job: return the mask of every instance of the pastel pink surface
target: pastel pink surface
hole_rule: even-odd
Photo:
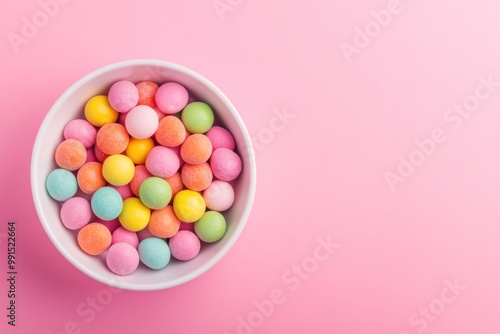
[[[480,77],[500,81],[498,40],[500,1],[297,1],[170,1],[153,1],[141,6],[131,1],[40,1],[2,1],[0,27],[4,37],[0,63],[2,102],[0,141],[2,163],[0,167],[1,268],[7,272],[7,221],[16,221],[17,319],[15,328],[1,320],[0,333],[156,333],[166,330],[173,333],[245,333],[244,326],[254,333],[324,333],[417,334],[425,323],[424,334],[499,334],[500,328],[498,291],[500,230],[498,206],[500,183],[500,91],[499,87],[456,127],[442,118],[445,112],[474,94]],[[258,168],[256,198],[249,221],[234,247],[210,271],[182,286],[155,292],[124,291],[103,285],[80,272],[60,254],[44,232],[31,201],[29,174],[31,151],[38,128],[53,103],[75,80],[107,63],[141,57],[151,57],[175,62],[192,68],[216,84],[237,108],[251,135]],[[383,173],[398,173],[399,155],[406,159],[418,148],[414,142],[429,138],[435,128],[442,128],[447,140],[435,146],[433,153],[391,192]],[[390,22],[362,43],[365,26],[387,11],[389,3],[400,3]],[[445,290],[448,302],[440,315],[429,310],[440,311],[441,292],[456,280],[460,289]],[[9,287],[5,277],[0,284],[0,306],[7,308]],[[357,50],[347,59],[340,46],[343,42]],[[42,15],[46,4],[53,4],[52,15]],[[34,16],[41,20],[26,37]],[[268,317],[258,310],[268,306]],[[426,309],[432,322],[419,312]],[[139,316],[142,321],[125,321]],[[159,317],[158,309],[169,318]],[[238,151],[246,149],[238,142]]]

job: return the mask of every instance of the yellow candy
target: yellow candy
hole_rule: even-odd
[[[92,125],[100,127],[105,124],[110,123],[116,122],[119,116],[118,112],[112,108],[108,101],[107,95],[99,95],[91,98],[86,104],[84,109],[85,117]]]
[[[148,224],[150,220],[151,214],[150,209],[143,204],[139,198],[135,197],[131,197],[123,200],[123,208],[118,218],[122,226],[126,229],[130,231],[136,232],[141,230],[145,228]]]
[[[191,190],[182,190],[178,192],[174,198],[173,205],[174,211],[176,215],[180,220],[184,222],[191,223],[196,221],[200,219],[204,213],[206,208],[205,202],[201,194],[195,191]]]
[[[141,165],[145,164],[146,158],[149,152],[154,148],[155,144],[152,138],[138,139],[131,137],[129,141],[128,145],[124,153],[136,164]]]
[[[120,154],[114,154],[116,155],[111,155],[105,159],[102,168],[102,174],[106,181],[113,185],[118,186],[122,186],[128,184],[132,179],[135,173],[135,169],[133,161],[128,157],[124,155]]]

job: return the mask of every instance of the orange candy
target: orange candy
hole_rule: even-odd
[[[160,120],[158,128],[155,134],[155,138],[159,144],[168,147],[174,147],[178,146],[182,144],[186,138],[186,130],[181,120],[174,116],[169,115],[165,117]]]
[[[137,84],[136,87],[139,93],[139,100],[137,104],[140,105],[146,105],[152,107],[156,107],[155,96],[155,94],[158,88],[158,86],[156,83],[148,81],[144,81]]]
[[[206,162],[210,158],[212,151],[212,146],[211,142],[208,137],[202,134],[192,134],[186,138],[181,147],[180,152],[182,158],[186,163],[191,164],[200,164]]]
[[[180,221],[175,214],[172,206],[168,206],[159,210],[155,210],[152,212],[150,220],[148,224],[149,231],[155,236],[162,238],[169,238],[175,235],[178,231],[180,227]]]
[[[125,127],[118,123],[107,123],[98,130],[96,140],[96,144],[103,153],[109,155],[117,154],[122,153],[126,149],[129,142],[129,135]]]
[[[182,168],[181,173],[181,177],[184,184],[187,188],[192,190],[199,191],[205,190],[210,184],[213,178],[213,175],[209,164],[206,162],[204,163],[195,165],[186,163]]]
[[[74,139],[67,139],[60,143],[56,150],[55,155],[55,159],[58,166],[65,169],[70,171],[74,171],[78,169],[85,163],[87,156],[87,151],[82,143]]]
[[[86,225],[79,231],[77,239],[78,243],[82,250],[88,254],[93,255],[99,255],[111,246],[112,236],[109,230],[105,225],[98,223],[94,222]]]
[[[177,172],[172,176],[164,179],[169,183],[172,193],[172,201],[176,194],[180,191],[184,189],[184,185],[182,181],[181,174],[178,172]]]
[[[91,195],[100,188],[106,185],[107,183],[102,174],[102,164],[98,162],[88,162],[83,165],[78,171],[77,176],[77,181],[80,189],[85,193]]]

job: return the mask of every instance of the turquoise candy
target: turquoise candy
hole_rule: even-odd
[[[123,201],[118,191],[111,187],[105,186],[106,187],[99,188],[93,195],[91,199],[91,206],[92,210],[97,217],[104,220],[112,220],[118,217],[121,212],[123,208]]]
[[[60,168],[52,171],[48,176],[46,182],[46,188],[50,196],[54,199],[58,201],[64,201],[72,197],[76,194],[78,188],[77,179],[73,173],[65,169]]]
[[[170,249],[165,240],[155,237],[150,237],[141,241],[138,247],[139,256],[142,263],[143,263],[149,268],[158,270],[163,268],[169,263],[171,255]]]

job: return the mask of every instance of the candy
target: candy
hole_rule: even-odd
[[[174,116],[166,116],[160,120],[157,131],[156,131],[154,136],[158,143],[164,146],[169,147],[175,147],[181,145],[184,141],[186,137],[186,130],[181,120]]]
[[[107,227],[99,223],[91,223],[81,228],[78,234],[77,240],[79,245],[82,250],[88,254],[93,255],[98,255],[107,250],[111,243],[112,237],[110,232]]]
[[[109,269],[114,273],[120,275],[128,275],[135,271],[138,266],[140,261],[139,256],[137,249],[130,245],[126,243],[117,243],[112,245],[109,249],[107,253],[106,259],[106,263]]]
[[[140,186],[139,193],[140,198],[143,204],[149,208],[158,210],[159,209],[165,208],[170,201],[172,196],[172,192],[169,183],[165,180],[161,178],[157,177],[149,177],[144,180]]]
[[[154,109],[148,106],[142,105],[138,105],[129,111],[125,119],[125,126],[129,134],[133,137],[139,139],[144,139],[152,136],[156,131],[158,127],[159,121],[158,117]]]
[[[196,234],[199,238],[201,240],[208,243],[212,243],[217,241],[221,239],[224,235],[226,231],[226,223],[225,219],[223,215],[216,211],[206,211],[201,218],[194,223],[194,229]]]
[[[119,222],[118,218],[117,218],[110,220],[103,220],[97,217],[96,216],[95,222],[101,223],[103,225],[107,227],[111,234],[112,233],[113,233],[117,228],[121,226],[120,222]]]
[[[129,141],[125,151],[125,155],[129,157],[133,162],[133,163],[137,165],[141,165],[145,164],[146,158],[150,151],[154,148],[155,144],[153,138],[137,139],[132,137]]]
[[[139,93],[139,100],[137,104],[140,105],[146,105],[152,107],[156,107],[155,96],[155,94],[158,88],[158,86],[156,83],[148,81],[144,81],[137,84],[136,87]]]
[[[169,238],[175,235],[179,230],[181,222],[177,217],[174,212],[172,206],[166,206],[165,208],[158,210],[153,211],[148,226],[149,231],[155,236],[162,238]]]
[[[120,222],[123,227],[130,231],[136,232],[144,229],[147,225],[150,219],[151,213],[150,209],[143,204],[139,198],[135,197],[124,199],[123,204],[123,208],[121,212],[118,217]]]
[[[76,178],[74,174],[67,170],[63,169],[55,169],[49,173],[46,182],[46,188],[50,196],[54,199],[58,201],[64,201],[72,197],[76,194],[78,187]]]
[[[85,148],[91,148],[95,143],[96,139],[97,131],[94,126],[87,121],[82,119],[74,119],[69,122],[65,127],[63,131],[63,135],[65,139],[74,139],[82,143]]]
[[[118,154],[124,152],[127,147],[129,143],[129,135],[126,129],[123,125],[116,123],[109,123],[102,126],[97,133],[96,140],[96,144],[102,152],[109,155]]]
[[[187,188],[193,190],[198,191],[202,191],[206,189],[210,184],[212,180],[213,176],[210,166],[207,162],[202,163],[194,165],[186,163],[182,168],[181,173],[181,177],[184,184]]]
[[[135,172],[133,177],[130,183],[129,183],[131,190],[136,197],[140,197],[139,189],[140,191],[140,186],[145,179],[152,176],[152,175],[147,169],[145,165],[138,165],[136,166],[135,167]]]
[[[87,155],[85,163],[92,162],[96,162],[98,161],[94,151],[94,148],[92,147],[90,147],[86,149]]]
[[[174,198],[173,205],[174,211],[177,217],[183,222],[192,223],[200,219],[204,212],[206,208],[204,200],[202,196],[198,192],[191,190],[181,190]]]
[[[238,177],[242,170],[242,162],[240,157],[234,152],[226,148],[219,148],[213,152],[210,161],[210,165],[214,176],[223,181],[232,181]]]
[[[179,168],[180,163],[178,157],[174,151],[169,148],[161,146],[155,146],[149,153],[146,159],[145,165],[147,169],[152,175],[164,178],[169,177],[175,174]]]
[[[189,95],[186,89],[181,85],[177,83],[173,82],[169,82],[160,86],[157,90],[155,94],[155,101],[159,109],[163,112],[167,114],[172,114],[176,113],[180,111],[185,107],[188,102]]]
[[[112,244],[121,243],[125,243],[129,244],[135,248],[137,248],[139,243],[139,239],[138,238],[137,233],[128,230],[122,227],[118,227],[112,234]]]
[[[187,261],[192,259],[197,256],[200,250],[200,241],[196,234],[190,231],[182,230],[169,239],[169,246],[172,256],[177,259],[181,261]]]
[[[230,132],[224,128],[219,126],[214,126],[207,131],[205,135],[210,139],[212,146],[213,150],[220,148],[227,148],[231,150],[235,150],[235,142],[234,138]]]
[[[187,230],[193,232],[194,232],[194,225],[195,224],[191,223],[182,222],[182,220],[179,228],[179,230]]]
[[[235,197],[233,188],[230,183],[223,181],[218,180],[214,180],[203,192],[203,197],[205,201],[207,208],[211,210],[220,211],[224,211],[230,208],[234,202]]]
[[[111,106],[117,111],[121,113],[130,111],[134,107],[136,106],[139,100],[139,92],[135,85],[129,81],[124,80],[116,82],[112,85],[108,93],[108,99]]]
[[[60,216],[61,220],[65,227],[71,230],[77,230],[89,223],[92,217],[92,212],[89,201],[81,197],[72,197],[63,203],[60,212]]]
[[[145,264],[149,268],[158,270],[163,268],[167,265],[170,260],[170,250],[166,242],[159,238],[154,237],[150,237],[143,240],[139,243],[138,251],[141,262]]]
[[[130,183],[122,186],[118,186],[110,185],[110,187],[111,187],[118,191],[122,199],[124,200],[127,198],[134,196],[134,193],[131,191]],[[134,175],[135,177],[135,174]]]
[[[134,164],[130,158],[124,155],[120,154],[115,154],[106,158],[103,164],[102,173],[107,182],[111,184],[116,186],[120,186],[128,184],[132,179],[134,175],[135,171]]]
[[[74,171],[78,169],[85,163],[87,154],[86,149],[83,144],[78,141],[74,139],[66,139],[58,145],[55,154],[55,160],[57,165],[62,168],[66,169],[70,171]]]
[[[117,121],[119,112],[115,111],[109,103],[107,95],[99,95],[90,99],[86,104],[84,109],[84,113],[86,118],[92,125],[100,127],[107,123],[112,123]]]
[[[212,152],[212,145],[210,139],[206,136],[202,134],[193,134],[188,136],[182,144],[180,150],[181,156],[184,161],[189,164],[200,164],[205,162],[209,159]]]
[[[208,131],[212,126],[214,122],[214,115],[212,110],[209,105],[203,102],[192,102],[186,106],[183,110],[181,115],[181,119],[187,130],[191,133],[204,133]]]
[[[77,180],[79,188],[86,194],[92,195],[100,188],[106,185],[106,181],[102,174],[102,164],[98,162],[87,162],[78,170],[77,175]]]
[[[123,201],[119,193],[114,189],[110,187],[106,186],[97,190],[92,196],[91,200],[91,204],[92,210],[96,216],[104,220],[112,220],[118,217],[123,207]]]
[[[94,153],[96,158],[98,162],[103,163],[105,160],[109,155],[106,154],[101,151],[97,145],[95,145],[94,148]]]

